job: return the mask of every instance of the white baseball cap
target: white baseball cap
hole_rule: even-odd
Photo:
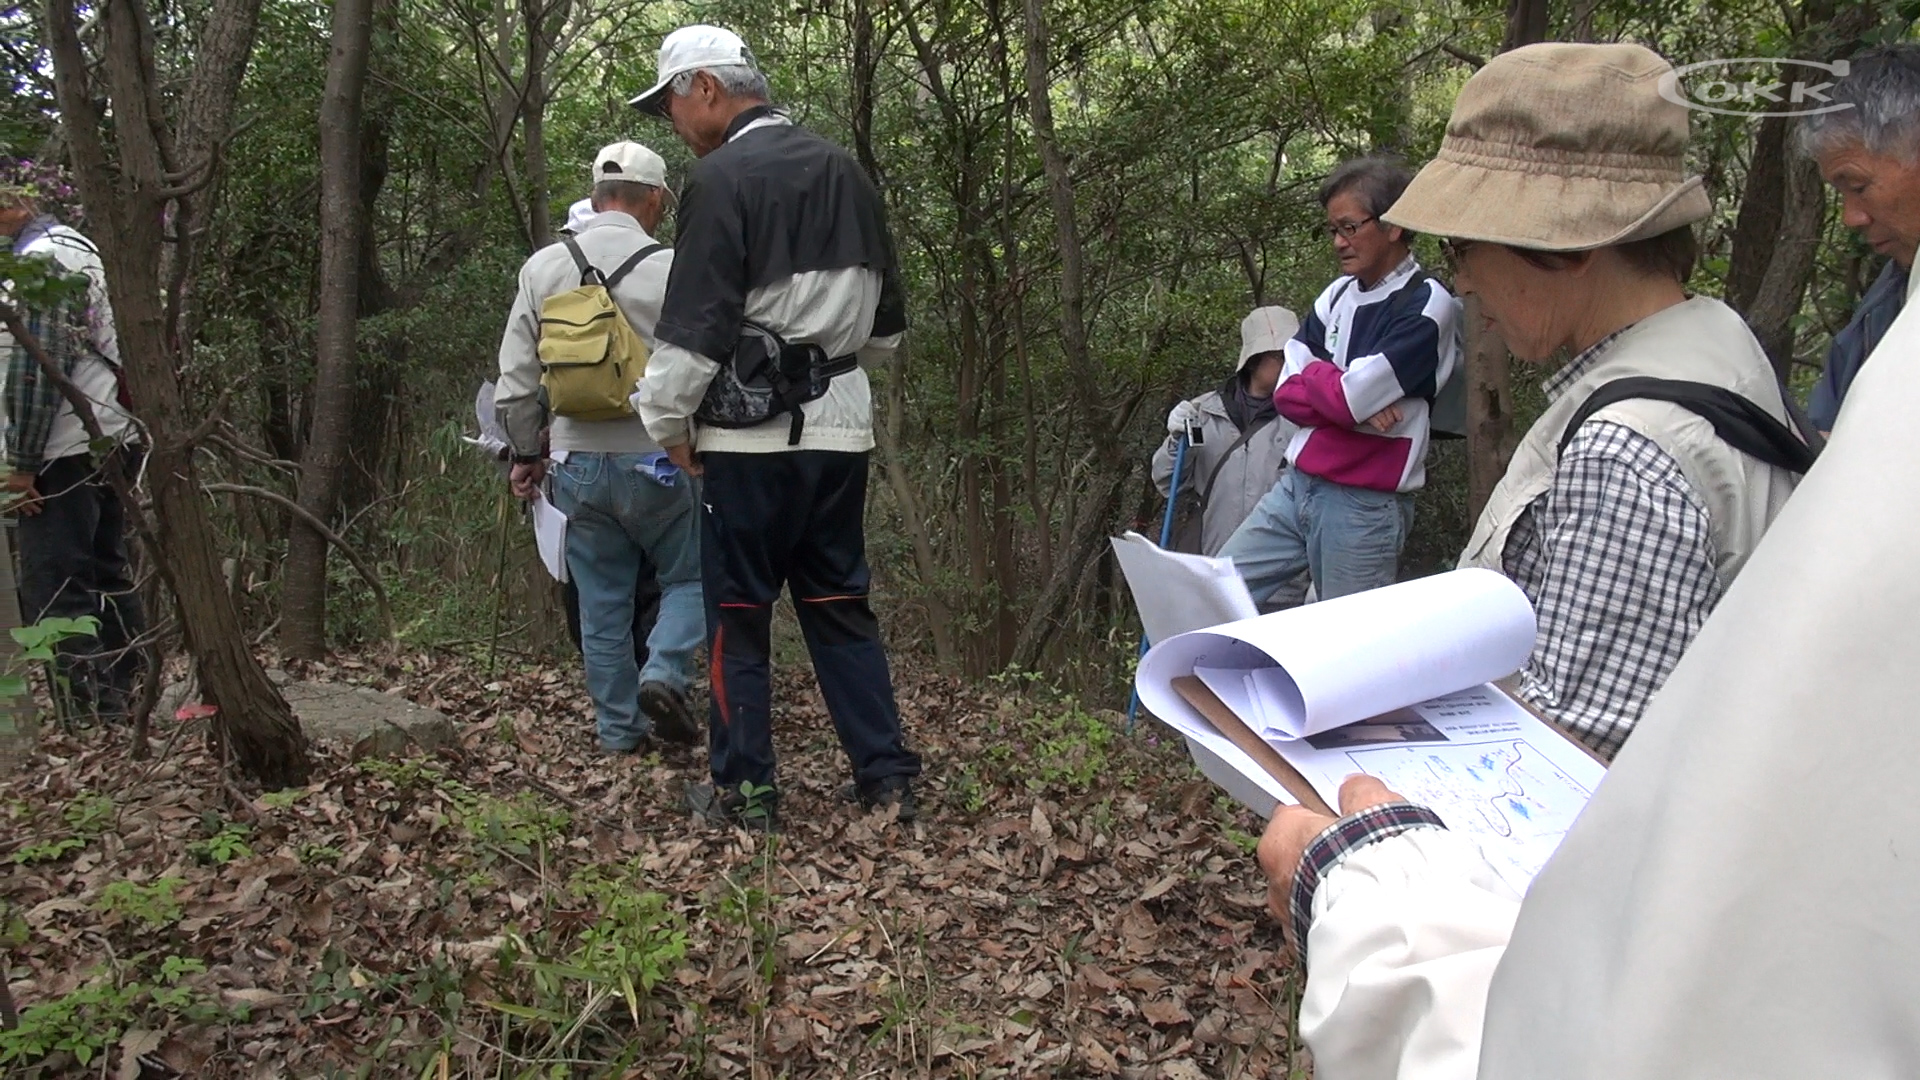
[[[571,205],[563,230],[577,235],[595,214],[590,199],[581,199]]]
[[[658,54],[658,80],[654,86],[629,101],[630,105],[642,111],[664,116],[669,83],[675,76],[688,71],[719,67],[743,65],[758,71],[759,67],[753,55],[739,36],[723,28],[702,23],[678,28],[665,38]]]

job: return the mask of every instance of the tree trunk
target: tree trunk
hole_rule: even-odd
[[[1499,481],[1514,450],[1513,412],[1508,351],[1499,337],[1483,325],[1478,297],[1466,296],[1463,317],[1465,324],[1465,357],[1467,384],[1468,500],[1469,528],[1475,523]]]
[[[168,335],[161,268],[162,225],[171,204],[176,227],[184,231],[181,181],[213,163],[203,158],[169,169],[173,147],[216,147],[223,139],[240,73],[215,67],[218,62],[246,65],[260,0],[216,0],[200,37],[216,51],[202,52],[184,99],[200,105],[187,113],[177,144],[164,116],[154,111],[161,99],[146,43],[152,32],[144,9],[124,0],[101,8],[103,65],[114,128],[111,159],[72,0],[49,0],[47,30],[59,105],[80,194],[98,225],[93,236],[104,262],[128,387],[150,444],[151,519],[137,503],[127,508],[175,602],[179,622],[205,694],[218,711],[211,724],[215,741],[246,771],[273,788],[305,783],[310,772],[306,742],[287,704],[251,652],[218,564],[219,549],[202,490],[178,372],[179,342]]]
[[[321,168],[320,232],[321,236],[320,289],[316,327],[316,371],[310,436],[302,460],[298,501],[316,520],[329,521],[338,501],[354,394],[359,300],[359,261],[362,230],[367,227],[362,202],[362,108],[371,48],[372,0],[334,0],[328,74],[319,113]],[[283,578],[281,645],[290,656],[313,659],[325,654],[327,539],[310,527],[297,521],[291,529]]]
[[[1107,384],[1092,364],[1084,306],[1085,294],[1084,253],[1078,230],[1074,188],[1065,154],[1059,146],[1049,97],[1052,80],[1048,30],[1043,0],[1025,0],[1025,78],[1029,113],[1053,208],[1060,259],[1059,301],[1061,342],[1074,397],[1070,405],[1076,424],[1092,438],[1091,489],[1067,540],[1056,552],[1055,569],[1029,613],[1014,644],[1010,665],[1020,671],[1035,666],[1065,606],[1070,601],[1086,559],[1106,557],[1099,548],[1120,509],[1122,493],[1134,474],[1120,451],[1114,418],[1099,405]]]
[[[1546,40],[1549,24],[1549,0],[1509,0],[1507,25],[1501,51],[1505,51]]]
[[[1776,242],[1781,235],[1786,208],[1792,119],[1780,116],[1763,117],[1754,138],[1740,204],[1733,231],[1724,294],[1727,304],[1743,314],[1748,314],[1773,261]]]
[[[1773,240],[1773,253],[1745,315],[1751,329],[1762,344],[1779,378],[1786,380],[1792,362],[1795,337],[1793,321],[1800,308],[1815,267],[1817,252],[1823,229],[1825,204],[1823,183],[1816,164],[1795,154],[1786,162],[1780,226]]]
[[[1465,313],[1463,370],[1467,405],[1467,449],[1469,529],[1473,526],[1492,491],[1506,469],[1515,445],[1509,354],[1504,344],[1480,319],[1477,302],[1468,297]],[[1507,24],[1502,52],[1544,40],[1548,31],[1548,0],[1509,0]]]

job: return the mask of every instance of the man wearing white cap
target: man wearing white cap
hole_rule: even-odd
[[[1181,491],[1197,497],[1197,520],[1189,519],[1174,536],[1174,548],[1214,556],[1274,486],[1285,468],[1288,444],[1300,427],[1278,414],[1272,398],[1285,362],[1284,345],[1299,329],[1299,319],[1286,307],[1264,306],[1252,311],[1240,324],[1241,346],[1236,370],[1219,388],[1175,405],[1166,419],[1169,436],[1152,457],[1152,477],[1162,494],[1170,497],[1178,440],[1184,435],[1190,440],[1181,479]],[[1310,579],[1303,572],[1260,599],[1263,611],[1295,606],[1302,601]]]
[[[703,570],[714,690],[709,726],[712,782],[688,790],[692,810],[712,820],[771,829],[777,797],[770,715],[769,651],[772,604],[789,587],[827,708],[854,769],[853,797],[865,808],[891,807],[904,822],[915,813],[911,782],[921,764],[905,744],[877,620],[869,606],[863,523],[869,453],[874,446],[867,364],[889,355],[907,322],[883,201],[849,153],[794,124],[770,104],[766,78],[739,36],[718,27],[699,25],[674,30],[661,45],[657,82],[632,104],[667,119],[699,159],[684,189],[676,259],[657,333],[660,344],[632,401],[654,437],[684,469],[703,470]]]
[[[637,415],[596,418],[550,412],[541,383],[542,308],[549,299],[598,281],[641,341],[652,344],[674,253],[652,238],[670,200],[662,158],[639,143],[619,142],[601,149],[592,166],[592,218],[526,260],[500,350],[496,405],[513,455],[511,481],[516,494],[530,499],[548,475],[540,434],[550,424],[553,502],[568,518],[566,553],[569,575],[579,589],[582,648],[602,749],[616,754],[641,751],[655,732],[672,742],[693,743],[699,735],[686,693],[690,660],[705,630],[700,587],[697,506],[693,480],[669,464]],[[649,560],[657,573],[662,594],[644,668],[637,665],[632,637],[636,586]]]

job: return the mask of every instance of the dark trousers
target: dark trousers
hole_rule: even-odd
[[[662,593],[653,565],[641,554],[641,568],[634,594],[634,615],[632,626],[636,666],[644,669],[650,654],[647,643],[657,617]],[[562,587],[563,604],[569,637],[577,650],[582,648],[579,593],[576,583],[570,578]]]
[[[96,617],[101,622],[97,639],[75,638],[57,645],[56,672],[67,680],[71,704],[80,714],[97,712],[112,719],[124,713],[142,663],[141,651],[130,647],[146,630],[145,616],[129,570],[123,505],[88,453],[62,457],[46,464],[34,481],[41,498],[39,513],[17,519],[21,569],[19,587],[23,619],[28,625],[48,617]],[[100,467],[131,471],[137,458],[118,450]]]
[[[783,586],[789,589],[825,702],[858,784],[869,785],[890,777],[919,775],[920,759],[906,748],[878,623],[868,603],[869,572],[864,553],[864,512],[868,467],[865,453],[790,451],[771,453],[704,453],[702,558],[712,685],[710,720],[711,771],[716,785],[737,790],[742,781],[772,788],[776,765],[770,725],[770,636],[772,607]]]

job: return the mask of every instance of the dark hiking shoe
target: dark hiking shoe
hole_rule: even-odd
[[[863,810],[870,812],[892,806],[897,807],[896,820],[902,823],[911,823],[917,818],[917,807],[910,777],[895,776],[882,779],[871,784],[856,786],[856,800]]]
[[[640,708],[652,722],[658,735],[667,742],[680,745],[694,745],[700,737],[700,730],[684,692],[659,681],[648,681],[639,688],[638,702]]]
[[[750,799],[734,788],[718,789],[710,783],[689,784],[686,793],[687,806],[695,817],[715,825],[741,828],[756,832],[771,833],[778,831],[778,792],[766,791]]]

